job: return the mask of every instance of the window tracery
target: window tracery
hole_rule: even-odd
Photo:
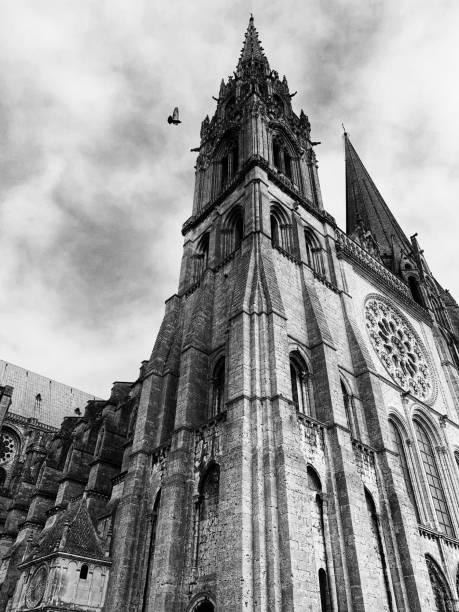
[[[408,391],[423,401],[432,401],[435,390],[434,378],[428,358],[420,339],[406,318],[387,303],[378,297],[372,297],[366,301],[365,310],[366,326],[373,347],[380,360],[391,377],[404,391]]]
[[[298,411],[304,414],[312,416],[312,393],[310,376],[309,371],[304,361],[298,351],[295,351],[290,354],[290,369],[291,383],[292,399],[294,404]]]
[[[404,445],[400,431],[396,424],[391,419],[389,422],[389,430],[391,435],[392,447],[395,449],[399,456],[399,461],[406,488],[408,496],[415,511],[417,521],[420,521],[419,511],[414,491],[414,489],[411,477]]]
[[[294,161],[289,147],[282,136],[275,134],[272,140],[272,157],[273,165],[277,171],[285,175],[290,181],[295,182],[294,173]]]
[[[308,228],[307,227],[304,231],[305,242],[306,246],[306,258],[308,266],[314,270],[317,274],[321,275],[325,275],[325,271],[322,254],[322,249],[320,244],[318,240],[313,231]]]
[[[432,499],[438,522],[441,530],[447,535],[451,537],[455,536],[449,510],[433,447],[425,428],[415,420],[414,425],[420,454]]]
[[[273,246],[279,248],[287,253],[293,253],[293,242],[292,225],[286,213],[279,204],[272,204],[270,211],[271,242]]]
[[[10,465],[14,460],[18,454],[19,450],[19,442],[17,436],[11,431],[7,429],[1,429],[0,454],[0,466]]]

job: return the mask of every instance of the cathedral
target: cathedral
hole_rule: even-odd
[[[3,530],[0,536],[0,612],[50,611],[125,612],[459,612],[459,305],[434,277],[415,235],[407,237],[370,177],[348,135],[344,133],[346,184],[346,231],[340,229],[322,201],[315,148],[307,114],[293,112],[288,82],[270,67],[251,16],[235,71],[220,87],[215,114],[202,121],[191,216],[183,224],[184,247],[177,293],[166,300],[165,313],[150,359],[143,361],[136,382],[115,382],[108,400],[92,399],[66,416],[60,425],[17,439],[17,454],[10,452],[3,434],[0,463],[9,465],[0,496]],[[4,433],[16,386],[0,381],[0,416]]]

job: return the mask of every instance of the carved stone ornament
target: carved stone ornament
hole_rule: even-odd
[[[394,381],[405,391],[409,392],[420,400],[428,402],[433,400],[436,388],[435,381],[428,356],[420,339],[406,318],[397,310],[379,296],[371,296],[366,300],[365,309],[366,326],[373,347],[383,365]]]
[[[11,463],[16,456],[18,451],[18,445],[15,437],[6,431],[2,431],[1,435],[0,456],[0,465]]]
[[[41,602],[45,591],[47,578],[48,574],[48,570],[46,565],[41,565],[35,572],[30,580],[27,590],[26,595],[26,603],[28,607],[33,608],[38,606]]]

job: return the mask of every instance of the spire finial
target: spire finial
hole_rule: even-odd
[[[344,134],[344,136],[347,136],[347,132],[343,122],[341,123]]]
[[[269,69],[269,65],[258,37],[258,33],[254,25],[254,17],[251,12],[247,30],[245,34],[245,38],[239,61],[237,70],[241,69],[243,63],[250,63],[254,61],[261,62]]]

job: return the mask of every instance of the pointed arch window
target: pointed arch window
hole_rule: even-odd
[[[293,253],[293,244],[292,225],[286,212],[281,206],[276,203],[271,206],[270,214],[271,241],[273,246],[286,252],[287,253]]]
[[[309,267],[316,273],[323,276],[325,272],[322,253],[322,249],[319,241],[311,229],[306,228],[304,232],[305,241],[306,249],[306,261]]]
[[[389,429],[391,437],[392,447],[398,453],[400,466],[404,480],[407,493],[413,507],[418,522],[420,522],[420,518],[419,511],[415,495],[407,459],[407,456],[401,434],[396,424],[391,419],[389,422]]]
[[[207,268],[208,264],[209,251],[209,247],[210,237],[209,232],[206,232],[201,238],[198,243],[195,253],[193,257],[193,282],[199,282],[204,272]]]
[[[244,236],[244,224],[243,211],[242,207],[238,205],[231,210],[226,219],[225,225],[222,231],[223,241],[223,252],[225,256],[229,255],[240,247]]]
[[[426,555],[426,562],[434,599],[434,606],[432,609],[436,612],[453,612],[453,602],[451,593],[449,587],[445,578],[437,563],[428,555]]]
[[[312,393],[310,376],[309,371],[303,359],[297,350],[290,354],[290,367],[291,385],[292,399],[294,404],[298,411],[304,414],[313,416],[312,413]]]
[[[347,424],[352,436],[355,437],[355,430],[352,415],[352,402],[351,397],[343,380],[340,378],[340,383],[345,413]]]
[[[431,495],[437,518],[440,528],[445,534],[451,537],[455,535],[449,510],[432,443],[424,427],[415,420],[414,425],[420,454]]]
[[[272,141],[272,163],[276,170],[288,178],[291,182],[295,182],[294,171],[294,162],[291,151],[291,147],[287,143],[284,137],[279,134],[274,134]]]
[[[231,137],[223,146],[223,152],[220,158],[220,189],[224,189],[236,174],[239,168],[239,145],[237,137]]]
[[[218,361],[214,369],[212,381],[212,412],[211,416],[215,416],[224,411],[225,403],[225,360],[222,356]]]
[[[327,556],[325,540],[325,529],[321,482],[315,470],[311,466],[307,466],[308,489],[314,493],[314,504],[312,517],[312,521],[314,532],[320,531],[320,545],[315,547],[315,555],[316,567],[318,567],[318,580],[321,608],[321,612],[332,612],[331,600],[328,576],[327,575]]]

